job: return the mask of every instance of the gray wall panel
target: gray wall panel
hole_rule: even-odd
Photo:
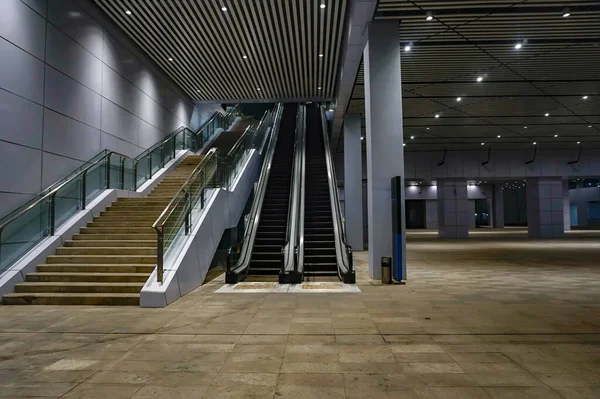
[[[43,110],[42,106],[26,99],[0,89],[0,139],[35,148],[41,148],[42,142],[42,120]]]
[[[10,143],[3,142],[0,146],[0,176],[0,183],[1,191],[5,192],[26,193],[35,194],[41,191],[41,163],[42,151]]]
[[[46,51],[46,63],[91,89],[97,93],[101,93],[102,77],[102,62],[87,50],[64,34],[51,24],[48,24],[48,45]]]
[[[101,151],[100,140],[100,130],[84,124],[48,109],[44,111],[44,151],[62,155],[82,161],[86,161],[93,157]]]
[[[42,187],[47,187],[59,180],[82,165],[84,162],[59,155],[46,152],[43,152],[43,159],[42,182]]]
[[[46,65],[45,102],[45,106],[51,109],[96,128],[100,128],[101,112],[101,98],[99,94],[86,87],[51,67]]]
[[[43,18],[20,0],[2,0],[2,8],[0,14],[0,36],[16,45],[40,59],[44,59],[44,48],[45,22]]]
[[[0,37],[0,88],[7,90],[36,102],[42,105],[43,100],[44,80],[44,63],[26,52]]]
[[[139,132],[139,118],[133,114],[129,112],[108,100],[104,98],[102,100],[102,117],[101,130],[128,142],[137,145]]]
[[[31,194],[9,193],[0,192],[0,218],[1,218],[12,210],[17,208],[35,196],[36,195]]]
[[[4,172],[0,180],[0,215],[5,214],[27,197],[22,194],[36,193],[60,179],[104,148],[133,156],[153,145],[177,127],[190,124],[194,105],[192,101],[92,2],[88,0],[0,0],[0,141],[0,166]],[[206,118],[200,118],[196,123],[200,123]]]
[[[79,5],[75,0],[49,0],[48,7],[48,20],[54,25],[97,57],[102,60],[103,42],[103,30],[98,23],[87,14]]]

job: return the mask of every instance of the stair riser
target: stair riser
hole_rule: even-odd
[[[157,240],[157,235],[155,231],[153,234],[77,234],[73,236],[73,239],[77,241],[114,240],[121,240],[125,241],[132,240]]]
[[[62,256],[58,255],[50,255],[47,259],[47,263],[52,264],[56,263],[65,264],[73,263],[80,264],[84,263],[95,264],[156,264],[156,256],[118,256],[114,255],[102,256],[94,256],[82,255],[78,256],[74,255],[66,255]]]
[[[25,295],[22,297],[3,297],[3,305],[85,305],[108,306],[139,306],[140,301],[139,296],[134,298],[106,297],[95,297],[91,298],[81,297],[53,297],[47,298],[41,297],[37,297],[33,294],[29,295]]]
[[[41,287],[36,285],[19,284],[15,286],[15,292],[20,293],[33,293],[37,292],[44,293],[139,293],[143,287],[143,282],[134,286],[104,285],[88,285],[84,286],[70,285],[53,285],[49,284]]]
[[[153,237],[155,240],[143,241],[110,240],[87,241],[81,240],[74,240],[65,242],[65,247],[84,247],[88,248],[95,247],[104,247],[102,248],[111,247],[148,248],[156,248],[157,244],[156,237]]]
[[[152,248],[124,248],[114,247],[97,248],[75,247],[59,247],[56,251],[56,255],[96,255],[100,256],[111,255],[147,255],[149,256],[156,255],[156,247]]]
[[[80,233],[83,234],[142,234],[147,235],[154,234],[156,237],[156,231],[151,227],[141,227],[137,228],[125,227],[87,227],[81,229]]]
[[[29,282],[106,282],[135,283],[145,283],[149,276],[144,275],[138,276],[121,275],[117,274],[104,276],[84,275],[69,275],[65,273],[64,275],[44,276],[37,276],[27,275],[26,281]]]
[[[155,265],[140,266],[112,265],[108,266],[104,265],[95,265],[91,264],[83,266],[72,266],[61,264],[49,264],[47,265],[40,265],[36,268],[38,272],[52,272],[75,273],[144,273],[151,274],[155,268]]]

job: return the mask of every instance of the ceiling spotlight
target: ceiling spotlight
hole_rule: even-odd
[[[403,147],[407,146],[405,145],[407,144],[403,143]]]
[[[497,137],[498,139],[501,138],[501,135],[498,135]]]
[[[482,146],[486,144],[484,143],[483,141],[481,144]]]
[[[321,5],[320,3],[320,8],[322,9],[326,8],[326,6],[323,2]]]
[[[570,16],[571,15],[570,10],[569,8],[564,8],[563,11],[563,18],[566,18]]]
[[[173,61],[173,58],[169,57],[168,60],[169,61]]]
[[[545,117],[547,117],[551,114],[547,113],[546,112]]]
[[[127,10],[124,12],[128,15],[131,15],[133,13],[129,10]]]
[[[439,113],[438,115],[437,113],[435,116],[436,119],[440,117]]]
[[[321,90],[323,88],[320,86],[319,85],[318,90]]]
[[[324,55],[323,54],[319,54],[318,56],[319,58],[323,58]]]
[[[592,128],[592,125],[588,125],[588,128]]]
[[[244,59],[248,59],[248,56],[247,55],[243,55],[242,59],[243,58]]]
[[[462,98],[461,97],[457,97],[456,101],[458,102],[462,101]]]
[[[428,128],[427,126],[426,130],[430,130],[429,126]]]
[[[524,125],[524,129],[527,129],[529,127],[525,126]]]
[[[588,99],[588,97],[589,96],[585,95],[581,98],[584,100]]]
[[[427,17],[426,15],[426,20],[429,21],[433,20],[433,16],[431,11],[429,11],[426,13]]]
[[[556,138],[559,136],[556,134],[553,136]]]
[[[220,9],[224,12],[228,11],[228,8],[224,6]]]
[[[364,137],[361,136],[361,140],[364,140]]]
[[[537,145],[537,142],[533,142],[533,145]]]
[[[261,91],[261,88],[257,88],[257,91]]]
[[[328,112],[334,112],[334,109],[330,108],[329,110],[328,108]]]
[[[521,43],[517,43],[515,46],[515,49],[519,49],[523,46],[522,45]]]
[[[482,82],[483,81],[483,77],[481,76],[480,75],[477,79],[477,82]]]
[[[414,136],[410,136],[410,139],[414,139],[416,137]]]
[[[409,52],[411,50],[411,46],[410,45],[406,45],[404,48],[405,53],[406,52]]]
[[[578,140],[577,144],[581,144],[580,140],[579,142]]]

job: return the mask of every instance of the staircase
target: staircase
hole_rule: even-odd
[[[202,155],[192,155],[186,157],[170,174],[163,179],[147,197],[139,198],[120,198],[85,227],[62,247],[57,248],[56,254],[47,257],[46,263],[38,265],[36,272],[28,273],[25,282],[16,285],[14,293],[3,296],[3,304],[66,305],[139,305],[141,289],[156,266],[156,256],[157,238],[155,230],[151,227],[203,157]]]
[[[304,261],[304,278],[312,279],[329,276],[338,276],[334,237],[334,233],[324,147],[319,108],[307,107],[305,188],[305,215],[304,226],[305,238]]]
[[[279,273],[281,265],[281,249],[285,242],[286,233],[291,179],[295,123],[297,106],[286,105],[282,118],[268,182],[262,208],[258,227],[250,262],[249,275],[272,276],[276,279]]]

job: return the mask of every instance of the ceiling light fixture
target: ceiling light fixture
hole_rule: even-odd
[[[482,82],[483,81],[483,77],[481,76],[480,75],[477,79],[477,82]]]
[[[429,21],[433,20],[433,16],[431,11],[429,11],[426,13],[427,17],[426,15],[426,20]]]
[[[224,6],[220,9],[224,12],[227,12],[228,10],[229,9],[225,6]]]
[[[579,142],[578,140],[577,144],[581,144],[580,140]]]
[[[564,8],[563,11],[563,18],[566,18],[570,16],[571,15],[570,10],[569,8]]]
[[[522,45],[521,43],[517,43],[515,46],[515,49],[521,49]]]
[[[414,139],[416,137],[414,136],[410,136],[410,139]]]
[[[406,45],[404,48],[405,53],[406,52],[409,52],[411,50],[411,46],[410,45]]]
[[[529,127],[525,126],[524,125],[524,129],[527,129]]]
[[[323,88],[320,86],[319,85],[318,90],[321,90]]]
[[[483,141],[481,144],[482,146],[486,144],[484,143]]]
[[[587,100],[588,98],[587,94],[586,96],[585,94],[582,98],[583,100]]]
[[[243,58],[244,59],[248,59],[248,56],[247,55],[243,55],[242,59]]]
[[[327,111],[330,112],[334,112],[334,109],[331,108]]]
[[[461,97],[457,97],[456,101],[458,102],[462,101],[462,98]]]
[[[173,58],[169,57],[168,60],[169,61],[173,61]]]
[[[131,15],[133,13],[129,10],[127,10],[124,12],[128,15]]]
[[[323,54],[319,54],[318,56],[319,58],[323,58],[324,55]]]
[[[553,136],[556,138],[559,136],[556,134]]]
[[[323,9],[327,8],[326,7],[326,6],[323,2],[321,5],[320,3],[320,8]]]
[[[592,128],[592,125],[588,125],[588,128]]]
[[[428,128],[427,126],[426,130],[430,130],[429,126]]]
[[[364,137],[361,137],[361,140],[364,140]]]
[[[437,113],[435,116],[436,119],[440,117],[439,113],[438,115]]]
[[[546,112],[545,117],[547,117],[551,114],[547,113]]]
[[[533,142],[533,145],[537,145],[537,142]]]
[[[405,145],[407,144],[403,143],[403,147],[407,146]]]
[[[498,139],[501,138],[501,135],[498,135],[497,137]]]

